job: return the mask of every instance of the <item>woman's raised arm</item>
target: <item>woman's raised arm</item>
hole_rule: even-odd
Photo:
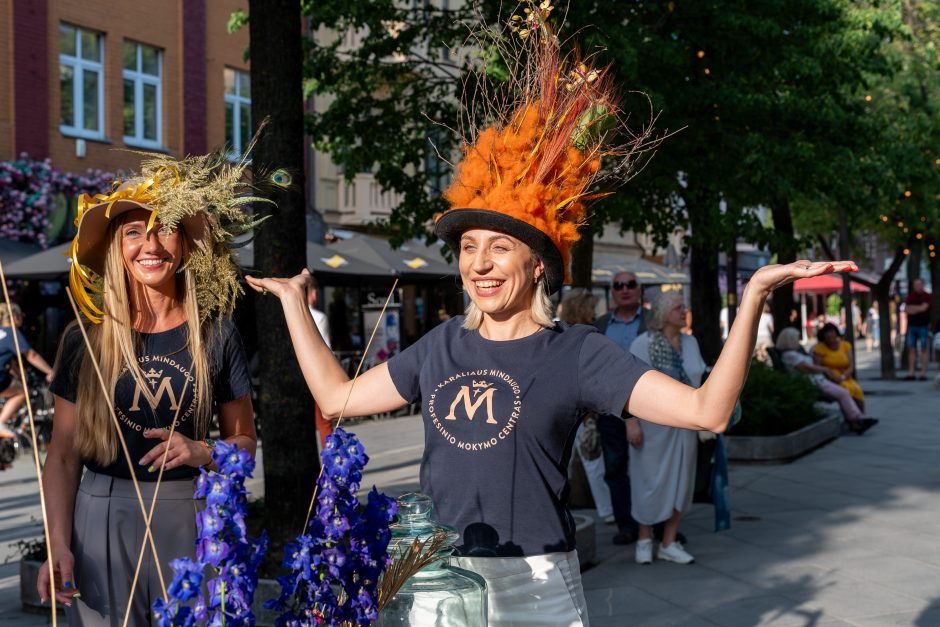
[[[306,289],[312,285],[309,272],[305,269],[299,274],[289,279],[246,277],[246,281],[256,292],[273,294],[280,299],[296,356],[308,387],[326,418],[334,420],[345,409],[344,416],[360,416],[391,411],[407,404],[394,385],[386,363],[381,364],[367,371],[359,376],[354,388],[351,381],[336,359],[320,334],[306,304]]]
[[[754,274],[746,286],[739,310],[724,347],[705,384],[697,389],[686,386],[663,374],[653,371],[648,372],[639,379],[625,408],[628,413],[648,421],[675,427],[724,432],[744,384],[755,345],[757,328],[764,302],[775,289],[799,279],[837,272],[857,271],[857,265],[852,261],[830,262],[813,262],[802,260],[791,264],[766,266]]]

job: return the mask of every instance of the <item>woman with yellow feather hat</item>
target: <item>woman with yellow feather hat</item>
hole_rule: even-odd
[[[241,290],[225,239],[255,224],[240,206],[248,199],[240,193],[244,166],[213,155],[176,161],[160,156],[144,162],[141,177],[124,183],[109,195],[84,196],[79,202],[78,231],[71,249],[70,289],[82,313],[88,339],[76,324],[67,330],[61,343],[54,382],[56,420],[42,478],[47,500],[55,590],[51,590],[49,561],[42,568],[38,583],[40,597],[68,605],[69,625],[120,625],[129,611],[129,625],[150,625],[151,606],[172,576],[169,560],[194,553],[196,534],[196,508],[192,495],[199,466],[210,465],[214,441],[208,438],[211,417],[216,409],[222,438],[254,453],[256,440],[247,366],[240,336],[228,317]],[[129,598],[146,527],[135,485],[149,509],[158,476],[162,477],[152,521],[152,546],[149,542],[133,598]]]
[[[365,415],[390,411],[421,398],[425,429],[425,447],[420,473],[422,490],[433,499],[437,518],[463,533],[455,562],[487,579],[489,625],[586,625],[588,620],[579,571],[573,519],[567,509],[567,461],[579,417],[586,411],[619,415],[624,412],[662,425],[720,432],[726,427],[746,376],[762,304],[775,288],[802,277],[854,269],[853,263],[818,264],[806,261],[760,269],[751,279],[723,352],[706,384],[696,390],[650,368],[589,326],[553,324],[549,297],[564,283],[570,248],[577,238],[592,184],[598,181],[602,156],[608,162],[607,171],[623,177],[648,135],[617,148],[609,140],[619,124],[607,75],[579,63],[565,73],[556,43],[543,19],[551,9],[546,1],[510,22],[527,47],[528,66],[518,73],[521,97],[513,108],[467,143],[453,183],[445,194],[452,208],[436,218],[435,232],[457,254],[463,287],[471,301],[466,314],[439,325],[399,355],[361,375],[355,387],[333,357],[306,311],[304,292],[310,282],[306,271],[290,279],[248,277],[249,285],[280,298],[300,365],[310,388],[325,415]]]

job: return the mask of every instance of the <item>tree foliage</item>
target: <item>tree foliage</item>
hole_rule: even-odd
[[[906,0],[712,0],[708,2],[647,0],[624,3],[584,0],[555,13],[565,18],[560,33],[565,48],[596,55],[600,64],[609,63],[622,86],[622,106],[638,121],[647,120],[652,110],[660,130],[671,133],[643,172],[619,193],[594,204],[590,227],[596,232],[609,223],[652,236],[661,245],[680,229],[691,254],[693,326],[708,361],[718,353],[718,253],[740,238],[770,247],[781,261],[793,260],[809,241],[796,235],[835,232],[839,207],[845,208],[850,230],[881,234],[900,247],[916,227],[936,240],[937,166],[937,3]],[[307,49],[306,88],[324,103],[306,121],[316,146],[327,151],[350,174],[372,170],[380,183],[405,195],[390,221],[402,236],[424,234],[431,214],[444,208],[438,193],[448,164],[433,157],[432,142],[445,159],[454,154],[461,114],[460,95],[474,93],[473,72],[491,49],[464,45],[469,30],[509,18],[499,3],[488,0],[446,11],[433,4],[396,3],[391,0],[352,0],[305,4],[305,12],[317,34]],[[788,316],[793,292],[778,294],[778,318]],[[774,220],[762,224],[751,207],[769,207]]]

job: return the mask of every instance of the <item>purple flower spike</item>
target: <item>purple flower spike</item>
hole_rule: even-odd
[[[205,498],[205,508],[196,515],[198,536],[195,562],[185,558],[173,562],[175,577],[168,591],[170,599],[157,601],[154,605],[154,616],[158,624],[178,627],[197,624],[206,625],[250,626],[254,624],[251,605],[258,582],[257,569],[268,546],[268,537],[264,533],[258,541],[247,537],[245,523],[247,495],[243,482],[253,471],[254,463],[247,451],[237,449],[234,445],[222,442],[217,445],[213,458],[220,471],[211,473],[202,468],[196,485],[195,498]],[[204,574],[212,569],[218,575],[202,586]],[[225,610],[224,616],[222,610],[223,589]],[[182,604],[193,600],[192,607]],[[208,600],[204,595],[208,590]]]

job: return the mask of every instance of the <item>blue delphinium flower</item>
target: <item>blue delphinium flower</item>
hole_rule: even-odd
[[[285,546],[284,567],[291,571],[291,575],[279,577],[281,596],[265,602],[265,607],[281,612],[276,622],[277,627],[290,627],[323,624],[337,625],[342,624],[369,625],[378,618],[377,597],[378,579],[390,562],[387,549],[390,538],[389,525],[394,519],[396,502],[373,488],[365,505],[361,504],[356,496],[368,458],[362,445],[355,436],[339,428],[327,438],[321,454],[323,471],[317,483],[316,506],[305,533]],[[343,602],[339,602],[336,592],[341,587]]]
[[[202,569],[200,565],[195,563],[189,558],[181,558],[170,562],[175,574],[174,579],[167,592],[173,597],[182,602],[186,602],[200,594],[200,586],[203,579]]]
[[[247,494],[243,481],[253,473],[255,463],[250,453],[231,444],[219,441],[213,452],[213,460],[218,470],[211,473],[202,468],[196,485],[195,498],[205,498],[206,508],[196,515],[197,528],[196,561],[185,558],[172,561],[175,577],[168,590],[169,600],[160,599],[153,605],[154,616],[160,626],[187,627],[197,622],[204,625],[248,626],[254,624],[251,605],[258,580],[257,569],[269,544],[266,532],[257,539],[247,538],[245,522]],[[203,578],[208,571],[216,575],[202,587]],[[184,604],[195,599],[192,607]]]

